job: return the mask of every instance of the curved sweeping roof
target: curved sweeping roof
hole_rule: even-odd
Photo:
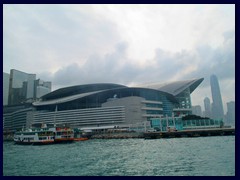
[[[115,93],[120,91],[124,92],[128,91],[129,92],[136,90],[142,91],[140,90],[146,90],[154,92],[160,92],[160,93],[165,95],[167,98],[173,102],[177,103],[177,102],[174,96],[168,93],[159,91],[159,90],[152,89],[146,88],[141,88],[123,87],[119,87],[121,88],[116,88],[103,90],[90,92],[85,93],[81,93],[72,95],[54,99],[42,101],[34,102],[33,104],[34,106],[38,106],[51,105],[64,103],[72,101],[83,98],[88,97],[93,95],[102,94],[108,94]]]
[[[156,84],[151,86],[134,88],[135,87],[128,87],[123,85],[107,83],[92,84],[73,86],[59,89],[43,96],[42,97],[42,101],[36,102],[33,103],[34,106],[40,106],[58,104],[72,101],[83,98],[89,96],[95,95],[101,93],[109,93],[113,91],[118,90],[125,91],[126,89],[130,90],[137,89],[141,90],[146,89],[156,91],[158,91],[163,94],[169,99],[173,102],[176,102],[175,96],[179,94],[188,88],[190,89],[190,93],[192,93],[198,86],[203,80],[205,78],[199,78],[201,79],[197,79],[182,81],[172,82],[167,84],[161,85],[163,84]]]
[[[195,79],[183,81],[180,81],[172,82],[164,84],[157,84],[146,86],[149,88],[155,89],[158,90],[172,94],[174,96],[178,95],[179,94],[189,87],[190,89],[190,93],[192,93],[199,85],[204,79],[205,78],[198,78],[200,79]]]
[[[102,92],[100,91],[93,91],[95,92],[84,93],[73,95],[65,97],[54,99],[45,101],[41,101],[35,102],[32,104],[35,106],[50,105],[63,103],[75,100],[81,98],[91,95],[95,94],[99,92]]]
[[[93,84],[79,85],[62,88],[59,89],[45,95],[41,97],[43,101],[44,100],[50,100],[64,97],[68,96],[77,95],[79,94],[92,92],[109,89],[120,88],[126,87],[127,86],[117,84],[107,83],[95,83],[97,84]]]

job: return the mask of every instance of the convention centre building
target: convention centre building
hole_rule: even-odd
[[[7,128],[15,130],[23,126],[28,127],[35,123],[44,123],[67,124],[74,128],[76,128],[110,126],[118,126],[123,127],[132,126],[136,126],[149,123],[152,118],[156,118],[188,115],[192,113],[191,94],[199,85],[203,80],[203,78],[173,82],[165,84],[157,84],[138,87],[128,87],[123,85],[107,83],[80,85],[62,88],[42,96],[40,100],[32,103],[32,107],[24,110],[15,111],[11,114],[5,115],[5,122],[7,122],[8,118],[11,119],[11,125]],[[23,122],[21,123],[16,125],[16,122]],[[22,120],[17,120],[19,116]]]

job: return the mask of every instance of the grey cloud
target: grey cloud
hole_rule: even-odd
[[[209,85],[209,78],[211,74],[215,74],[217,75],[219,80],[235,79],[235,33],[234,31],[230,31],[225,33],[224,34],[224,43],[219,47],[214,49],[207,45],[202,46],[197,48],[196,50],[197,54],[197,58],[201,60],[196,71],[192,73],[185,76],[184,78],[188,78],[201,77],[199,76],[205,77],[205,81],[202,85]]]
[[[98,54],[94,54],[89,57],[85,63],[81,66],[80,66],[76,63],[74,63],[62,68],[55,73],[54,76],[53,80],[59,85],[72,85],[84,83],[106,82],[112,82],[121,80],[122,69],[118,70],[119,65],[119,61],[120,62],[126,58],[125,55],[125,51],[127,47],[127,43],[118,43],[115,50],[112,54],[107,54],[104,56],[102,56]]]
[[[89,57],[84,64],[80,66],[76,63],[69,64],[68,66],[63,67],[52,76],[53,83],[57,86],[65,86],[81,84],[107,82],[125,84],[125,85],[133,83],[137,84],[161,82],[165,82],[184,71],[185,67],[191,66],[193,64],[198,63],[197,69],[195,71],[179,76],[179,80],[204,77],[205,81],[201,84],[200,88],[206,88],[209,84],[209,78],[211,74],[216,74],[219,78],[219,80],[234,79],[235,73],[234,36],[225,36],[225,40],[223,45],[215,49],[208,46],[203,46],[199,47],[194,51],[184,51],[177,53],[166,52],[160,49],[156,50],[154,59],[150,60],[156,63],[153,65],[142,68],[132,63],[131,59],[128,59],[126,54],[128,47],[127,43],[123,42],[116,45],[114,51],[103,56],[98,54],[94,54]]]
[[[35,64],[34,72],[39,72],[45,69],[50,69],[57,66],[64,66],[65,62],[73,63],[77,58],[80,61],[94,52],[99,53],[105,52],[112,48],[112,45],[119,41],[119,34],[118,34],[114,23],[75,10],[67,6],[52,5],[12,5],[11,7],[12,14],[9,10],[4,17],[4,31],[3,35],[4,39],[4,47],[3,54],[5,63],[4,64],[5,69],[9,67],[29,72],[31,69],[27,69],[33,60]]]

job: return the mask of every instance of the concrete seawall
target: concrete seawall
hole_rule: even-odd
[[[190,137],[210,136],[218,136],[235,135],[235,128],[216,128],[214,129],[201,129],[187,130],[168,132],[123,132],[103,133],[96,134],[92,135],[90,139],[118,139],[137,138],[153,139],[164,138],[171,138]],[[3,141],[13,141],[13,135],[4,135],[3,137]]]
[[[188,137],[192,137],[209,136],[220,136],[231,135],[235,135],[235,128],[215,128],[213,129],[199,129],[187,130],[168,132],[145,132],[144,134],[144,138],[147,139],[168,138],[173,138]]]
[[[96,134],[91,136],[91,139],[119,139],[134,138],[144,138],[143,132],[122,132],[120,133],[106,133]]]

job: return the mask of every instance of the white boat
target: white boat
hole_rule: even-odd
[[[15,133],[14,136],[14,142],[17,144],[34,144],[32,145],[38,144],[36,145],[50,144],[66,142],[73,142],[74,140],[74,130],[68,127],[53,127],[48,128],[47,125],[43,124],[40,128],[40,126],[36,128],[31,128],[27,130],[23,130]]]
[[[32,128],[27,130],[16,132],[14,135],[14,142],[17,144],[24,144],[28,145],[29,144],[37,145],[52,144],[55,142],[54,139],[54,128]]]

